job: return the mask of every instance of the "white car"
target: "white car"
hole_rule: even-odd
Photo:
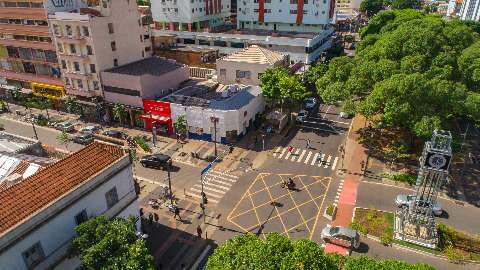
[[[304,122],[306,119],[308,115],[307,111],[305,110],[300,110],[299,113],[298,113],[296,118],[297,122]]]
[[[310,98],[307,98],[305,106],[306,109],[309,110],[313,109],[317,103],[316,98],[312,97],[308,97]]]
[[[55,128],[58,130],[66,132],[70,132],[74,131],[74,124],[71,122],[67,121],[65,122],[59,123],[55,125]]]
[[[349,119],[350,117],[350,116],[348,113],[344,112],[340,112],[339,117],[345,119]]]
[[[96,126],[88,126],[81,128],[79,131],[80,133],[85,134],[93,134],[97,133],[100,129],[100,127]]]

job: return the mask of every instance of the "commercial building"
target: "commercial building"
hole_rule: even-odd
[[[144,99],[158,99],[170,94],[180,86],[180,84],[189,79],[189,69],[188,67],[173,60],[169,60],[157,57],[152,57],[106,70],[101,73],[105,101],[110,108],[112,108],[114,104],[119,103],[126,106],[128,113],[127,123],[133,126],[144,127],[144,121],[140,118],[144,110]],[[111,116],[111,110],[107,110]]]
[[[467,20],[480,21],[480,0],[464,0],[459,13],[459,16],[461,20]]]
[[[35,94],[52,98],[59,98],[65,94],[62,80],[60,78],[61,74],[55,50],[55,46],[48,26],[48,14],[58,11],[70,10],[84,5],[82,1],[78,0],[64,1],[48,1],[44,0],[16,1],[0,1],[0,84],[18,87],[26,92],[32,92]]]
[[[144,40],[145,35],[136,1],[98,1],[88,1],[88,6],[65,12],[56,12],[48,17],[51,30],[54,36],[54,40],[58,55],[60,67],[67,94],[83,98],[102,97],[102,90],[100,72],[107,69],[140,60],[151,53],[146,51]]]
[[[360,14],[359,10],[360,8],[361,0],[336,0],[334,1],[335,5],[333,21],[334,22],[340,22],[356,18]]]
[[[132,166],[129,154],[117,146],[95,142],[77,152],[43,169],[12,186],[0,191],[0,259],[0,269],[24,270],[31,269],[50,269],[67,256],[72,239],[76,234],[75,227],[90,218],[100,215],[105,215],[110,218],[118,216],[127,217],[131,215],[139,218],[139,209],[132,171]],[[76,269],[79,265],[70,264],[68,269]]]

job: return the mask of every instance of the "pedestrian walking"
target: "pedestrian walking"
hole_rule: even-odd
[[[293,147],[291,146],[290,147],[289,145],[288,150],[291,154],[293,151]]]
[[[153,223],[153,214],[151,213],[149,213],[149,218],[148,216],[149,224],[151,224]]]
[[[197,236],[200,238],[202,238],[202,232],[203,232],[200,226],[201,225],[198,225],[196,231],[197,229]]]
[[[179,207],[175,206],[173,207],[175,207],[174,212],[174,219],[175,217],[175,220],[178,215],[178,219],[181,220]]]
[[[307,141],[306,148],[309,149],[311,148],[311,143],[310,139],[307,139]]]

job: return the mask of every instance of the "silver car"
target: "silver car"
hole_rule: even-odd
[[[414,195],[409,195],[401,194],[396,196],[395,203],[398,207],[402,208],[412,206],[414,202],[415,203],[421,207],[418,209],[422,209],[424,207],[428,207],[430,203],[430,202],[425,201],[421,200],[415,200],[416,196]],[[438,216],[442,215],[443,211],[441,207],[440,203],[436,202],[433,206],[432,210],[434,215]]]
[[[325,242],[334,244],[348,248],[352,248],[357,249],[360,245],[360,237],[359,233],[355,230],[348,228],[337,226],[333,226],[328,225],[321,231],[321,237]]]
[[[54,127],[58,130],[66,132],[70,132],[74,131],[75,128],[73,123],[68,121],[66,122],[59,123]]]

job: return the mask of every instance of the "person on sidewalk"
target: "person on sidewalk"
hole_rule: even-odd
[[[311,143],[310,139],[307,139],[306,146],[307,149],[310,149],[311,147]]]
[[[197,229],[197,236],[200,238],[202,238],[202,234],[203,232],[200,226],[201,225],[198,225],[196,231]]]
[[[179,207],[175,206],[174,213],[174,217],[176,220],[178,215],[178,220],[181,220]]]
[[[290,155],[293,151],[293,147],[291,146],[290,146],[289,145],[288,150],[290,153]]]

